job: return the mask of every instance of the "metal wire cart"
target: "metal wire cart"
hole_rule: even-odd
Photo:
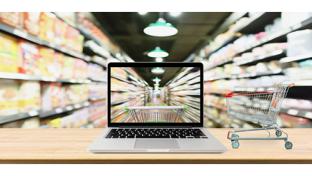
[[[182,122],[182,117],[184,113],[184,107],[182,106],[137,106],[135,107],[128,107],[128,112],[130,116],[129,121],[134,122],[144,123],[145,122],[151,122],[155,123],[160,122],[171,122],[169,123],[178,122]]]
[[[239,140],[285,140],[285,149],[292,149],[293,145],[288,139],[288,134],[284,131],[279,128],[277,124],[277,116],[280,110],[281,103],[287,94],[289,87],[294,85],[290,85],[279,84],[271,88],[266,90],[258,88],[256,92],[253,88],[247,89],[237,88],[235,92],[228,93],[226,96],[227,106],[227,111],[230,117],[242,120],[249,121],[257,123],[263,127],[261,128],[249,129],[237,130],[229,131],[227,138],[231,141],[233,149],[239,148]],[[240,133],[254,131],[260,131],[264,130],[268,132],[268,136],[262,137],[241,137],[237,134]],[[273,137],[269,130],[275,130],[275,134]]]

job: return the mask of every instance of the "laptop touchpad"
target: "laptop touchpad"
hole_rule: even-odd
[[[179,148],[179,145],[177,141],[173,139],[136,139],[135,146],[136,149],[175,149]]]

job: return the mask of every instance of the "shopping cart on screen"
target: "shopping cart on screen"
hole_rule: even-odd
[[[285,149],[292,149],[293,145],[288,139],[288,134],[284,131],[279,128],[277,124],[277,117],[280,110],[281,103],[287,94],[289,88],[294,84],[279,84],[271,88],[266,89],[260,88],[256,89],[252,88],[236,88],[234,92],[231,92],[226,95],[227,109],[228,115],[232,118],[239,119],[245,121],[253,122],[261,125],[261,128],[249,129],[235,130],[229,131],[227,137],[231,141],[233,149],[239,148],[239,140],[285,140]],[[264,137],[241,137],[237,134],[239,133],[255,131],[260,131],[265,130],[268,134]],[[270,130],[275,132],[275,135],[271,135]]]
[[[127,119],[131,122],[146,123],[152,122],[150,123],[169,123],[182,122],[182,118],[184,114],[184,109],[186,109],[182,106],[136,106],[134,107],[128,107],[128,114],[131,116]]]

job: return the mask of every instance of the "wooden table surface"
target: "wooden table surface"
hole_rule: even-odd
[[[102,129],[0,129],[0,163],[312,163],[312,129],[287,129],[290,139],[294,144],[293,150],[288,150],[284,149],[284,141],[242,141],[239,149],[232,149],[230,142],[226,139],[227,129],[209,129],[209,131],[221,141],[229,150],[222,154],[93,154],[87,151],[88,146],[94,138],[101,134]]]

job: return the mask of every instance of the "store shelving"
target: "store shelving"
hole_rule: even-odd
[[[267,54],[263,56],[259,56],[254,59],[246,60],[242,62],[234,62],[234,65],[243,66],[248,66],[253,65],[259,62],[267,62],[272,60],[276,60],[286,56],[285,50],[277,50],[269,54]]]
[[[13,79],[17,80],[34,81],[51,82],[69,83],[86,84],[90,83],[95,80],[90,81],[89,79],[59,79],[47,77],[36,76],[28,75],[17,73],[7,73],[1,72],[0,75],[0,79]]]
[[[288,34],[295,31],[304,29],[308,29],[308,28],[312,27],[312,17],[308,19],[307,19],[295,26],[292,26],[288,28],[286,28],[282,30],[277,33],[272,33],[274,34],[270,35],[262,40],[261,40],[250,47],[245,49],[245,50],[239,52],[234,55],[234,57],[250,51],[255,48],[262,45],[269,43],[276,42],[285,41],[286,39],[287,34]]]
[[[3,84],[0,90],[5,93],[13,89],[16,93],[16,103],[19,107],[14,107],[18,113],[10,115],[4,110],[0,116],[0,122],[1,126],[10,125],[20,127],[18,121],[22,123],[26,120],[33,117],[41,119],[39,121],[44,123],[65,118],[78,118],[73,121],[89,117],[88,114],[84,114],[90,106],[98,105],[97,109],[103,109],[100,113],[101,119],[94,119],[94,127],[98,126],[102,127],[106,118],[106,96],[103,96],[102,91],[106,92],[106,64],[108,59],[112,59],[111,50],[101,45],[97,47],[108,52],[107,58],[97,57],[88,53],[82,48],[86,38],[75,25],[76,21],[70,23],[56,13],[26,13],[14,13],[14,18],[20,18],[21,22],[14,24],[8,23],[13,16],[8,17],[8,21],[2,20],[0,23],[0,32],[4,37],[3,42],[12,41],[11,48],[16,47],[11,57],[16,54],[20,63],[14,63],[14,69],[8,70],[2,64],[2,72],[0,72],[0,81],[12,83],[13,87],[8,87]],[[25,92],[31,96],[37,95],[28,101],[37,101],[38,110],[28,111],[22,104],[29,99],[23,98]],[[123,51],[109,39],[106,44],[113,47],[118,53]],[[86,99],[86,102],[70,104],[66,106],[60,106],[62,101],[69,103],[78,102]],[[39,87],[36,91],[24,90],[32,88],[24,86],[35,85]],[[71,19],[76,19],[78,14],[72,13],[67,16]],[[3,47],[2,53],[10,52],[9,48]],[[32,21],[22,21],[32,15]],[[83,126],[79,121],[72,127],[79,127],[77,123]],[[93,18],[89,23],[96,23]],[[5,59],[11,59],[7,56],[2,63],[6,63]],[[58,24],[60,28],[55,28]],[[92,66],[97,64],[97,68]],[[114,61],[118,61],[117,57]],[[88,125],[92,125],[93,121]]]
[[[39,45],[54,49],[55,50],[57,51],[73,57],[84,60],[85,61],[89,61],[87,57],[86,57],[81,53],[67,49],[63,47],[57,46],[57,45],[43,40],[22,30],[0,23],[0,31],[2,31],[15,36],[26,40],[36,44]]]
[[[209,58],[212,54],[216,52],[223,47],[235,41],[238,37],[242,35],[242,34],[249,33],[259,32],[259,30],[264,29],[264,26],[270,22],[271,22],[281,14],[279,13],[275,13],[261,12],[263,13],[258,13],[258,14],[251,17],[233,31],[233,35],[223,42],[209,52],[205,58]],[[245,15],[241,15],[237,20],[246,16],[248,14],[243,14]],[[218,65],[216,66],[221,66],[228,63],[229,62],[225,62]]]
[[[11,115],[4,116],[0,116],[0,124],[2,124],[6,123],[20,120],[29,118],[38,116],[39,112],[40,111],[34,110],[31,111],[23,113],[19,113]]]
[[[256,34],[263,35],[262,39],[258,40],[252,44],[247,45],[243,48],[244,45],[239,46],[235,45],[235,50],[230,50],[214,57],[214,62],[211,62],[204,60],[206,66],[205,73],[205,84],[209,87],[205,88],[205,95],[213,95],[222,99],[224,99],[224,95],[232,91],[239,92],[243,91],[254,92],[263,91],[268,92],[273,90],[273,81],[283,81],[287,80],[289,84],[294,83],[294,85],[289,92],[289,97],[297,99],[305,99],[310,100],[310,96],[305,96],[310,89],[312,83],[308,76],[304,78],[300,78],[299,69],[303,68],[307,71],[308,70],[307,66],[301,65],[301,61],[304,61],[312,59],[312,55],[310,54],[299,55],[294,57],[287,57],[288,49],[283,43],[287,41],[287,35],[298,30],[311,29],[312,27],[312,17],[302,21],[296,25],[292,25],[288,27],[283,26],[283,28],[272,33],[266,31],[264,26],[271,24],[278,17],[282,17],[281,13],[259,13],[255,18],[244,21],[246,22],[235,29],[248,37]],[[312,115],[311,110],[287,109],[281,109],[282,113],[298,117],[302,117],[311,119]],[[204,107],[215,109],[219,111],[224,111],[224,106],[209,103]],[[246,88],[237,88],[231,91],[232,87],[237,87],[237,85],[245,86],[243,85],[252,85],[252,87]],[[273,43],[277,50],[269,49],[269,43],[271,47]],[[262,81],[267,83],[257,86],[256,85],[257,80],[259,83]],[[202,57],[201,53],[197,54],[204,59],[207,57]],[[227,43],[221,47],[226,47],[229,43]],[[266,55],[259,55],[262,51]],[[219,62],[216,58],[222,58]],[[260,69],[264,66],[268,66],[264,69]],[[293,67],[295,68],[292,70],[287,69]],[[214,116],[210,119],[219,118]],[[260,33],[265,30],[266,33]],[[298,72],[297,77],[294,75]],[[305,72],[301,71],[303,75]],[[272,83],[270,87],[270,82]]]
[[[88,107],[90,104],[90,102],[86,101],[85,102],[79,103],[77,103],[69,105],[62,107],[53,108],[52,110],[41,110],[39,113],[40,118],[44,118],[49,117],[51,116],[60,114],[69,112],[75,110],[80,109],[86,107]]]
[[[312,111],[308,110],[296,109],[291,109],[293,108],[289,109],[283,108],[281,109],[281,113],[283,113],[288,114],[294,116],[303,117],[308,119],[312,119]]]
[[[303,61],[309,59],[311,59],[312,58],[312,54],[304,54],[306,55],[302,55],[290,57],[285,57],[280,60],[281,63],[286,63],[298,61]]]

